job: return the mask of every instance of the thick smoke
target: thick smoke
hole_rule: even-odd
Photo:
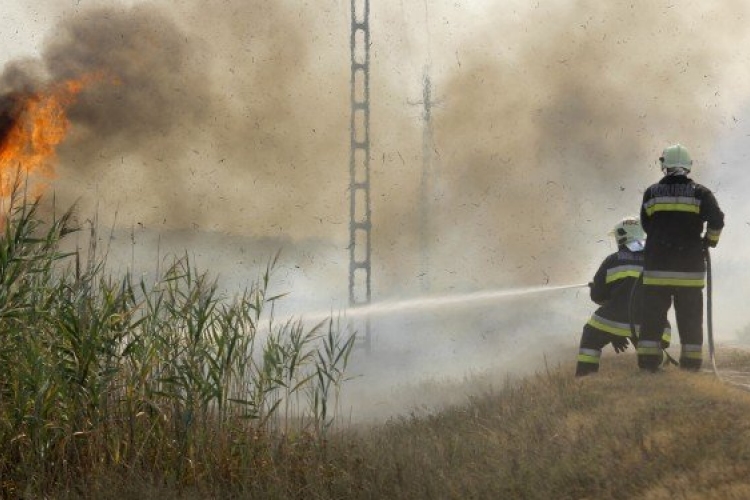
[[[197,228],[238,234],[315,237],[319,226],[346,223],[338,204],[346,195],[347,178],[335,171],[347,172],[344,160],[347,117],[347,46],[336,44],[334,51],[317,35],[310,39],[321,13],[305,13],[281,2],[226,3],[220,8],[207,10],[203,2],[186,2],[177,7],[147,3],[131,6],[102,6],[71,10],[57,4],[49,6],[61,20],[47,38],[39,60],[8,62],[0,81],[4,90],[35,88],[45,83],[93,72],[103,75],[101,81],[82,92],[69,114],[75,128],[60,153],[58,196],[63,202],[80,199],[81,212],[98,208],[106,218],[116,211],[125,224],[137,222],[159,229]],[[338,18],[347,20],[343,8]],[[329,53],[337,52],[333,64]]]
[[[63,80],[94,72],[102,72],[102,81],[92,86],[71,111],[70,118],[79,128],[74,146],[65,151],[68,159],[73,159],[76,168],[85,169],[93,167],[92,160],[103,150],[116,150],[123,155],[135,151],[144,156],[172,155],[174,151],[186,152],[186,146],[198,136],[197,132],[209,119],[208,111],[215,94],[207,74],[201,67],[199,41],[186,36],[165,13],[153,7],[137,6],[125,11],[108,8],[95,8],[62,22],[44,49],[43,57],[52,80]]]
[[[434,174],[429,211],[430,274],[436,291],[586,280],[594,262],[609,249],[606,232],[620,217],[637,212],[641,189],[659,177],[655,159],[663,146],[679,140],[695,154],[698,177],[710,175],[712,149],[748,79],[740,51],[747,7],[741,2],[715,12],[696,4],[676,6],[664,1],[641,5],[583,1],[462,8],[452,4],[395,2],[372,8],[372,171],[375,283],[382,295],[415,289],[420,271],[420,176],[422,164],[422,69],[429,62],[433,82]],[[57,188],[63,202],[80,199],[82,213],[97,207],[105,218],[115,212],[126,227],[139,223],[154,230],[199,229],[243,235],[333,239],[345,260],[348,229],[349,2],[331,0],[306,6],[290,2],[223,2],[220,7],[207,9],[204,2],[162,3],[75,8],[49,3],[60,22],[50,31],[38,61],[9,61],[0,80],[3,91],[28,89],[39,83],[99,70],[110,76],[81,94],[71,113],[73,133],[62,149]]]
[[[0,149],[2,147],[7,135],[18,119],[21,112],[20,101],[18,98],[19,94],[17,93],[10,93],[0,97]]]
[[[602,236],[621,217],[638,212],[642,189],[660,176],[656,162],[662,147],[677,141],[686,144],[696,157],[696,178],[708,181],[713,169],[710,154],[738,92],[731,80],[747,77],[736,55],[737,33],[743,33],[746,7],[736,1],[726,15],[708,13],[695,6],[685,9],[662,2],[638,5],[585,1],[534,8],[513,20],[499,7],[488,29],[471,37],[488,42],[461,45],[461,67],[447,75],[442,88],[447,104],[436,122],[438,147],[442,153],[444,201],[440,218],[453,226],[468,222],[468,232],[446,246],[447,256],[463,250],[467,240],[487,254],[502,253],[508,265],[520,266],[516,278],[521,283],[551,278],[553,282],[579,280],[587,262],[580,257],[607,250],[591,246],[597,232]]]
[[[452,4],[394,2],[372,8],[372,170],[375,282],[382,294],[401,288],[412,290],[418,281],[420,224],[419,194],[422,145],[421,96],[422,68],[429,62],[434,84],[434,189],[430,196],[430,271],[437,291],[584,280],[608,244],[595,245],[620,217],[637,212],[641,189],[659,177],[655,159],[663,146],[679,140],[695,154],[698,178],[712,174],[711,151],[748,79],[740,51],[747,8],[742,1],[715,12],[696,4],[677,6],[665,1],[640,5],[583,1],[462,8]],[[97,207],[105,217],[116,211],[124,226],[140,223],[156,230],[188,228],[257,236],[334,239],[344,252],[348,234],[349,2],[331,0],[306,6],[290,2],[226,2],[208,9],[203,2],[161,3],[75,8],[49,4],[61,21],[50,31],[38,61],[9,61],[0,80],[4,91],[28,89],[39,83],[99,70],[110,76],[81,94],[71,113],[74,130],[62,149],[57,188],[62,201],[81,198],[82,212]]]
[[[416,279],[419,268],[419,189],[422,143],[419,100],[423,61],[429,59],[438,103],[433,111],[435,174],[430,210],[431,270],[438,288],[541,283],[580,279],[600,250],[591,247],[619,217],[636,212],[641,189],[659,176],[654,160],[663,146],[678,140],[696,155],[699,175],[710,172],[709,155],[737,89],[728,85],[746,80],[736,49],[746,10],[741,2],[715,14],[697,5],[674,9],[667,1],[638,6],[584,2],[463,10],[452,4],[410,7],[403,4],[372,9],[373,209],[375,257],[383,266],[379,284],[387,289]],[[111,76],[83,93],[71,111],[75,131],[61,152],[59,190],[86,204],[119,212],[126,225],[137,221],[154,228],[196,228],[243,234],[346,240],[348,216],[348,2],[332,1],[305,7],[289,2],[226,2],[213,10],[196,1],[168,7],[155,3],[62,11],[37,61],[9,63],[2,77],[3,88],[17,90],[44,79],[58,80],[97,70]]]
[[[420,265],[420,177],[422,165],[422,69],[428,64],[433,84],[434,189],[430,192],[429,259],[433,293],[588,281],[599,262],[613,247],[606,233],[623,216],[637,213],[643,188],[660,177],[656,160],[662,148],[675,141],[685,144],[696,158],[695,178],[711,187],[736,166],[714,162],[722,134],[743,112],[748,97],[747,2],[733,1],[713,10],[697,2],[430,2],[389,1],[371,3],[373,298],[418,292]],[[81,201],[81,213],[96,207],[104,218],[117,211],[119,224],[156,230],[199,230],[221,245],[223,234],[260,238],[280,237],[303,253],[312,238],[327,252],[309,259],[308,271],[338,269],[334,279],[320,273],[319,289],[345,291],[348,235],[349,87],[349,1],[333,0],[314,2],[231,0],[212,5],[194,0],[179,3],[157,2],[115,7],[72,8],[49,2],[61,22],[50,30],[39,60],[7,62],[0,80],[2,91],[33,89],[39,83],[97,70],[113,76],[83,92],[70,112],[74,130],[60,152],[57,199]],[[534,316],[555,306],[514,305],[514,318]],[[455,329],[478,327],[457,315]],[[480,330],[500,329],[495,324],[477,325]],[[727,232],[732,232],[733,214],[729,211]]]

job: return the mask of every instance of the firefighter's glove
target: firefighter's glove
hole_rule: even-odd
[[[704,237],[703,240],[703,245],[704,249],[712,248],[716,247],[718,242],[714,241],[711,241],[708,237]]]
[[[591,282],[587,282],[589,283],[587,284],[589,288],[593,288],[594,283],[592,282],[594,281],[589,281]]]
[[[629,339],[626,337],[622,337],[618,336],[614,338],[611,343],[614,349],[618,354],[627,350],[629,343]]]

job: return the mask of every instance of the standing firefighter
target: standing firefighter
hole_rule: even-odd
[[[634,287],[637,295],[642,287],[637,287],[636,283],[642,272],[644,259],[643,252],[645,235],[637,217],[627,217],[617,224],[612,232],[618,246],[618,251],[607,256],[598,269],[590,286],[591,300],[600,305],[583,328],[576,370],[576,377],[598,372],[602,348],[611,343],[616,353],[623,352],[628,346],[628,340],[631,336],[631,320],[636,331],[639,329],[640,307],[641,301],[637,297],[631,297]],[[668,345],[670,333],[665,319],[662,323],[663,341]]]
[[[643,279],[643,324],[637,349],[639,368],[650,371],[657,371],[662,359],[662,350],[659,340],[660,330],[673,301],[681,345],[680,368],[699,371],[702,363],[703,329],[703,288],[705,284],[705,253],[707,246],[716,247],[724,224],[724,215],[710,190],[688,178],[693,162],[684,146],[678,144],[666,148],[659,159],[664,176],[659,182],[650,186],[644,193],[641,209],[641,222],[647,234]]]

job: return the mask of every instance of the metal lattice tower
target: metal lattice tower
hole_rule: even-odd
[[[369,71],[370,57],[369,0],[351,0],[351,34],[350,38],[351,58],[351,111],[350,134],[350,232],[349,251],[350,255],[349,278],[349,305],[353,307],[369,304],[371,300],[371,208],[370,185],[370,101]],[[368,351],[371,346],[370,320],[365,318],[364,333],[364,346]]]

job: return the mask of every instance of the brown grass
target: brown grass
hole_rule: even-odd
[[[718,381],[712,373],[691,374],[669,369],[657,376],[638,373],[633,355],[608,359],[608,373],[574,380],[570,366],[563,366],[510,385],[493,394],[424,418],[401,418],[367,431],[349,443],[351,448],[333,455],[345,470],[359,459],[367,473],[359,477],[359,491],[352,479],[342,497],[386,498],[745,498],[750,485],[750,421],[746,417],[750,408],[750,394]],[[729,353],[738,367],[750,368],[750,357],[741,353]]]
[[[750,495],[750,393],[718,380],[712,372],[686,373],[671,367],[657,375],[638,373],[633,354],[608,357],[600,375],[575,379],[572,364],[558,366],[516,382],[507,381],[499,389],[430,415],[402,416],[377,425],[333,430],[324,441],[312,434],[279,435],[242,433],[242,429],[226,429],[215,436],[194,476],[175,478],[151,461],[150,469],[92,468],[89,477],[72,478],[57,498],[277,498],[450,499],[454,498],[611,499],[745,499]],[[750,372],[750,354],[739,351],[722,351],[719,365]]]
[[[155,286],[105,277],[95,259],[84,266],[58,267],[74,256],[59,253],[57,242],[72,230],[67,225],[71,211],[51,223],[45,233],[33,206],[21,206],[0,239],[0,496],[7,498],[87,498],[106,499],[191,498],[452,499],[748,498],[750,487],[750,390],[737,384],[750,373],[750,353],[725,349],[718,354],[724,382],[711,372],[685,373],[671,367],[656,375],[638,372],[633,354],[607,356],[600,375],[574,379],[573,360],[519,380],[484,374],[447,386],[464,397],[449,398],[456,404],[355,428],[336,426],[336,396],[344,380],[351,341],[343,341],[335,329],[306,331],[288,324],[269,333],[256,356],[254,335],[264,304],[278,298],[265,295],[270,270],[245,294],[226,303],[206,277],[178,261]]]

